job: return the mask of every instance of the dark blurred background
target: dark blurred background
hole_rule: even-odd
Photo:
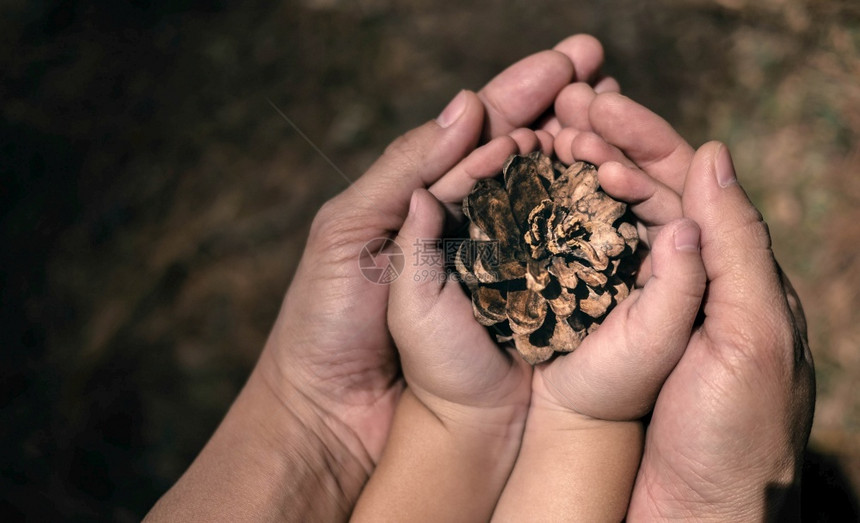
[[[662,114],[696,145],[714,137],[731,145],[742,180],[770,223],[775,250],[805,302],[819,381],[819,399],[806,471],[805,512],[812,520],[841,521],[833,507],[856,512],[860,479],[860,259],[860,4],[852,0],[662,0],[552,1],[355,0],[253,1],[143,0],[55,1],[1,0],[0,5],[0,341],[3,347],[0,399],[0,514],[34,520],[137,520],[182,473],[214,429],[258,356],[301,251],[310,220],[321,203],[345,188],[345,182],[270,106],[270,98],[349,176],[358,177],[391,139],[434,116],[460,88],[476,89],[511,62],[580,31],[596,35],[606,44],[608,73],[618,77],[626,93]]]

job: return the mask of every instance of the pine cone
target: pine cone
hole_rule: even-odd
[[[633,256],[638,242],[638,234],[624,203],[615,200],[599,189],[596,166],[579,161],[566,168],[538,151],[525,156],[513,155],[504,165],[502,178],[480,180],[463,203],[464,212],[470,221],[470,239],[460,245],[455,260],[456,268],[471,293],[475,317],[480,323],[493,329],[499,341],[514,340],[517,349],[527,361],[533,364],[547,360],[556,352],[570,352],[577,348],[587,334],[594,331],[612,308],[630,293],[638,260]]]

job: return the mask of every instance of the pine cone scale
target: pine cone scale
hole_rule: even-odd
[[[464,215],[489,238],[499,243],[499,252],[501,260],[515,260],[526,261],[521,251],[520,231],[511,214],[511,204],[508,194],[498,180],[492,179],[478,181],[469,197],[464,202]]]
[[[638,243],[638,233],[624,203],[615,200],[599,188],[595,166],[581,161],[566,167],[537,152],[524,156],[513,156],[505,164],[501,179],[479,181],[464,202],[464,212],[471,222],[469,242],[497,241],[499,245],[498,259],[466,259],[462,247],[458,252],[455,265],[471,292],[475,315],[480,323],[493,328],[499,341],[513,340],[522,357],[533,364],[544,361],[556,353],[574,351],[587,335],[595,330],[612,308],[630,294],[637,261],[633,255]]]
[[[520,232],[528,230],[531,211],[545,200],[549,200],[549,196],[540,179],[541,178],[537,171],[541,167],[525,156],[514,156],[508,161],[504,171],[505,189],[509,195],[511,212],[519,227]]]

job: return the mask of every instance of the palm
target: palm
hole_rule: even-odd
[[[805,345],[805,333],[797,330],[794,341],[795,351],[785,351],[784,346],[773,338],[745,348],[737,342],[740,329],[729,308],[715,304],[706,306],[707,316],[703,324],[693,335],[683,357],[661,390],[646,437],[646,448],[631,504],[631,513],[652,514],[668,500],[709,501],[726,499],[725,485],[739,485],[757,470],[780,483],[772,486],[784,495],[792,486],[812,419],[812,370]],[[763,494],[750,488],[745,494],[754,497]],[[777,506],[785,500],[767,500]],[[741,349],[726,351],[727,344]],[[802,325],[802,316],[791,319]]]
[[[632,420],[643,416],[640,398],[653,395],[657,391],[644,391],[634,384],[637,380],[634,374],[640,366],[628,359],[620,358],[620,352],[625,351],[623,340],[631,328],[623,323],[631,303],[637,300],[642,290],[636,290],[609,315],[597,331],[589,335],[573,353],[559,356],[550,362],[536,367],[532,384],[532,409],[551,409],[562,408],[594,419],[609,420]]]
[[[684,352],[689,334],[704,287],[704,275],[700,263],[695,260],[674,260],[670,265],[661,251],[656,258],[655,269],[660,278],[635,291],[608,315],[597,331],[589,335],[573,353],[562,355],[549,363],[536,367],[532,384],[532,409],[565,409],[593,419],[612,421],[630,421],[639,419],[651,410],[661,386]],[[657,248],[665,248],[665,238],[659,238]],[[673,280],[663,276],[673,270]]]

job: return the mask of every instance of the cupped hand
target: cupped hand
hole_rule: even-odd
[[[655,127],[653,121],[646,119],[608,123],[604,114],[592,114],[599,100],[622,98],[615,87],[599,89],[584,82],[576,82],[564,87],[554,103],[555,118],[562,127],[554,136],[554,153],[565,163],[586,160],[598,165],[601,185],[613,196],[628,203],[639,224],[642,265],[637,275],[637,289],[608,315],[598,330],[587,337],[576,351],[535,368],[532,408],[571,410],[591,418],[606,420],[636,420],[650,411],[662,384],[685,350],[704,294],[705,275],[698,249],[699,226],[690,219],[682,219],[680,198],[666,196],[673,193],[666,187],[655,195],[647,191],[644,181],[635,178],[635,164],[618,149],[605,142],[596,132],[603,127],[609,127],[622,142],[631,147],[640,146],[634,152],[639,158],[660,159],[667,154],[684,156],[686,142]],[[657,138],[641,144],[625,134],[648,135],[657,131]],[[678,175],[657,164],[670,182],[678,183]],[[615,171],[625,168],[623,179]]]
[[[570,412],[593,420],[620,421],[638,420],[651,410],[662,385],[683,354],[689,340],[705,289],[705,273],[699,251],[699,227],[690,219],[679,219],[665,226],[652,244],[652,272],[643,287],[634,289],[627,298],[615,307],[596,330],[587,336],[576,350],[536,367],[534,371],[532,409],[560,412]]]
[[[593,38],[578,35],[562,43],[559,51],[545,51],[522,60],[495,77],[480,93],[461,92],[435,121],[430,122],[398,138],[360,179],[321,208],[313,223],[306,249],[252,380],[261,380],[287,408],[299,401],[320,418],[369,472],[381,453],[402,384],[397,357],[385,322],[389,288],[363,278],[359,266],[362,249],[367,244],[369,253],[401,228],[413,190],[433,185],[483,139],[509,133],[546,115],[559,91],[577,75],[596,78],[603,51]],[[457,192],[459,188],[446,182],[437,187],[440,199]],[[545,144],[549,133],[542,129],[540,141]]]
[[[739,185],[728,149],[720,143],[708,143],[695,152],[664,120],[626,98],[616,94],[595,96],[588,111],[590,130],[580,133],[570,142],[575,155],[609,163],[600,170],[600,181],[608,193],[636,201],[635,208],[654,236],[682,214],[701,227],[701,253],[708,280],[702,318],[679,362],[659,394],[647,432],[645,450],[630,506],[630,517],[716,517],[729,520],[769,519],[796,515],[797,492],[802,456],[811,426],[814,398],[814,372],[806,334],[806,325],[798,297],[775,261],[766,224]],[[657,270],[656,256],[651,270]]]
[[[531,401],[520,455],[494,514],[498,521],[519,520],[525,517],[552,520],[579,521],[609,521],[624,518],[642,450],[642,418],[653,406],[660,388],[682,355],[688,343],[705,288],[705,274],[699,250],[699,227],[690,219],[679,219],[665,226],[652,243],[652,273],[643,286],[635,289],[611,311],[595,331],[591,332],[574,351],[536,366],[533,372]],[[523,507],[534,504],[531,510]]]
[[[441,248],[435,251],[438,262],[428,270],[414,267],[391,285],[388,315],[390,329],[399,351],[403,372],[412,394],[440,419],[494,430],[494,425],[506,433],[512,423],[518,425],[520,435],[528,407],[531,387],[531,367],[521,358],[501,349],[485,328],[474,321],[471,302],[459,283],[456,273],[447,274],[443,263],[444,252]],[[399,245],[410,246],[441,241],[445,216],[444,208],[429,191],[417,190],[413,195],[409,214],[396,240]],[[494,171],[499,171],[507,155],[499,158]],[[433,255],[432,249],[423,253]]]

